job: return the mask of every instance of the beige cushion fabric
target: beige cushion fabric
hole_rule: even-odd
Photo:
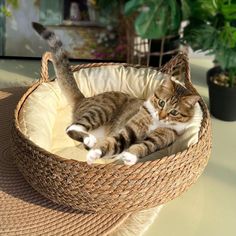
[[[20,113],[20,126],[22,131],[34,142],[41,147],[51,152],[59,155],[65,158],[86,161],[86,151],[80,143],[73,140],[68,137],[65,132],[66,127],[71,124],[71,108],[58,86],[57,81],[48,83],[44,83],[37,88],[27,99]],[[108,66],[101,67],[85,68],[74,74],[78,85],[82,92],[87,97],[107,91],[121,91],[137,97],[146,98],[150,96],[159,84],[161,78],[166,76],[152,69],[137,69],[130,67],[125,67],[121,65]],[[203,115],[198,103],[195,108],[195,115],[193,121],[189,126],[184,134],[170,147],[146,157],[143,161],[176,153],[185,149],[192,144],[196,143],[198,139],[198,133]],[[97,163],[107,163],[107,160],[97,160]]]

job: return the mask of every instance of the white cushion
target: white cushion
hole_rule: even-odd
[[[26,100],[20,112],[20,128],[34,143],[47,150],[64,158],[85,161],[87,152],[84,148],[82,144],[69,138],[65,132],[66,127],[70,125],[72,121],[72,116],[71,108],[61,91],[56,80],[49,83],[43,83],[34,91],[30,95]],[[131,67],[125,67],[121,65],[111,65],[100,67],[86,68],[74,73],[78,86],[86,97],[92,96],[107,91],[121,91],[136,97],[144,98],[148,98],[159,85],[160,79],[168,75],[162,74],[153,69],[148,68],[138,69]],[[182,151],[191,145],[197,142],[199,129],[201,124],[202,116],[202,112],[198,103],[195,107],[195,114],[192,122],[189,126],[186,131],[174,144],[167,148],[152,154],[142,161],[163,157],[161,156],[170,155]],[[95,162],[99,163],[106,163],[111,161],[102,159]]]

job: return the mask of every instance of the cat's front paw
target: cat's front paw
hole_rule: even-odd
[[[88,136],[83,139],[83,143],[89,148],[91,148],[96,144],[97,140],[95,136],[90,134],[88,135],[90,136]]]
[[[126,165],[133,165],[137,163],[138,161],[138,157],[135,155],[129,152],[124,152],[120,154],[120,158],[124,163]]]
[[[86,159],[88,164],[91,165],[94,161],[102,156],[102,151],[99,149],[91,149],[88,153]]]

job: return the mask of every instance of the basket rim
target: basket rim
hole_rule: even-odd
[[[65,158],[51,152],[39,146],[32,141],[21,131],[19,123],[19,115],[20,111],[26,100],[31,93],[35,90],[43,83],[48,83],[52,80],[44,80],[40,79],[36,82],[31,86],[30,86],[20,99],[18,102],[14,112],[13,124],[13,128],[22,139],[26,142],[33,148],[39,152],[43,153],[49,157],[53,158],[57,161],[69,164],[75,165],[79,164],[83,166],[84,165],[88,166],[87,162],[70,159]],[[130,166],[124,165],[119,165],[122,169],[131,168],[137,168],[143,165],[149,165],[150,163],[154,164],[169,158],[173,158],[179,156],[184,153],[189,152],[197,147],[201,139],[205,138],[205,129],[211,126],[210,119],[210,115],[206,104],[203,99],[199,94],[194,87],[191,82],[187,85],[200,96],[199,102],[203,115],[200,128],[198,134],[199,135],[198,140],[195,144],[191,145],[187,148],[174,154],[165,156],[154,160],[150,160],[143,162],[139,162],[134,165]],[[82,64],[71,66],[73,72],[83,69],[95,67],[118,65],[121,65],[126,67],[141,68],[148,68],[156,70],[162,72],[160,69],[153,67],[124,63],[106,62],[104,63],[100,62],[98,63],[90,63]],[[109,165],[118,165],[114,163],[104,164],[95,163],[89,167],[91,168],[102,169]],[[13,134],[14,137],[14,131]]]

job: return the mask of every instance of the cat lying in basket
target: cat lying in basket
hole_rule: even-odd
[[[73,106],[73,122],[66,130],[67,134],[73,139],[84,143],[85,147],[90,150],[87,155],[87,163],[92,164],[97,158],[114,158],[114,155],[119,154],[116,158],[123,160],[126,165],[132,165],[142,158],[152,153],[167,147],[176,141],[179,135],[183,134],[187,126],[191,121],[194,114],[194,107],[200,97],[192,93],[180,83],[168,77],[162,81],[159,87],[152,96],[145,100],[140,99],[121,92],[105,92],[86,99],[78,88],[69,65],[69,61],[60,41],[52,31],[37,23],[33,23],[34,29],[48,42],[53,54],[53,62],[59,85],[69,101]],[[101,126],[108,127],[110,135],[101,141],[97,141],[95,136],[88,132]]]

